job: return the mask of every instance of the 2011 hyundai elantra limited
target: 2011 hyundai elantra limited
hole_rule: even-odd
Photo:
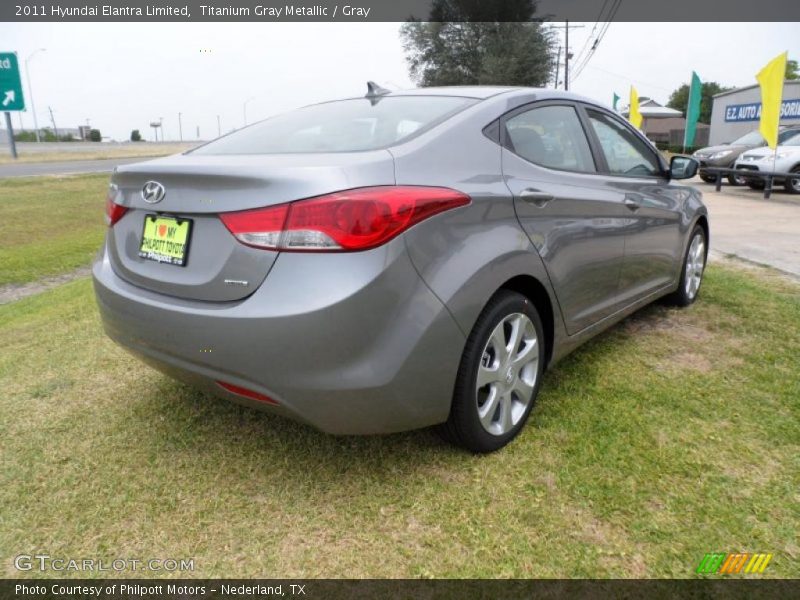
[[[371,84],[367,96],[308,106],[252,125],[180,155],[120,167],[114,172],[107,200],[108,238],[92,269],[97,300],[107,335],[156,368],[214,394],[298,419],[325,431],[340,434],[385,433],[437,425],[449,439],[479,453],[503,447],[520,432],[533,406],[546,367],[626,315],[664,295],[681,306],[694,302],[700,288],[709,240],[708,217],[699,192],[673,181],[695,175],[697,162],[677,156],[668,165],[645,137],[609,109],[574,94],[527,88],[459,87],[390,92]]]

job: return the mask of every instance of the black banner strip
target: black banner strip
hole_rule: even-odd
[[[115,600],[207,600],[292,598],[298,600],[317,600],[390,598],[394,600],[420,600],[451,599],[455,600],[543,598],[551,599],[598,598],[637,599],[705,598],[725,600],[752,599],[768,599],[798,597],[800,580],[730,579],[653,580],[216,580],[202,579],[122,580],[106,579],[62,580],[50,579],[0,580],[0,598],[20,600],[82,600],[86,599]]]
[[[793,0],[640,0],[624,0],[610,3],[611,9],[600,11],[609,4],[596,0],[480,0],[354,0],[350,3],[339,0],[305,0],[282,2],[271,0],[170,0],[130,0],[119,2],[94,2],[90,0],[63,0],[56,2],[40,0],[3,0],[0,4],[0,21],[15,22],[280,22],[397,22],[415,19],[426,21],[518,21],[541,20],[560,22],[567,20],[589,22],[603,21],[632,22],[800,22],[800,2]]]

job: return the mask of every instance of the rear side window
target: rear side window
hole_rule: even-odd
[[[608,165],[609,172],[615,175],[634,177],[649,176],[659,176],[661,172],[660,164],[653,150],[624,124],[607,115],[590,110],[588,112],[590,121],[599,141]]]
[[[582,172],[595,172],[595,166],[588,141],[576,111],[572,106],[551,105],[531,109],[508,119],[505,124],[509,149],[523,158],[535,164],[555,169]]]
[[[368,99],[351,99],[309,106],[270,118],[221,138],[194,150],[194,154],[218,155],[223,154],[266,154],[289,153],[346,152],[372,150],[396,144],[426,128],[430,128],[477,101],[472,98],[437,96],[387,96],[373,103]]]

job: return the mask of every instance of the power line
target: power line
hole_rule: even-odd
[[[596,51],[600,43],[606,34],[621,5],[622,0],[613,0],[607,16],[607,20],[603,23],[597,36],[588,53],[575,70],[574,78],[577,78],[585,68],[589,61]],[[601,10],[601,19],[602,17],[602,8]]]
[[[644,81],[632,78],[628,75],[621,74],[602,68],[594,66],[588,66],[587,68],[598,71],[635,83],[658,89],[664,91],[669,92],[673,91],[658,85]]]
[[[593,26],[591,31],[587,37],[581,49],[576,56],[575,63],[578,63],[582,58],[589,46],[590,41],[592,40],[602,19],[602,16],[609,1],[610,0],[605,0],[601,8],[595,23]]]

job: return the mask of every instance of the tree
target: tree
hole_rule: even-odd
[[[411,76],[420,86],[451,85],[502,85],[543,86],[549,81],[554,66],[554,37],[551,29],[545,28],[540,21],[533,20],[534,6],[533,0],[511,0],[501,3],[476,0],[433,0],[430,22],[410,21],[402,25],[400,33]]]
[[[100,130],[96,129],[91,129],[89,133],[89,137],[90,141],[95,142],[99,142],[103,139],[102,138]]]
[[[722,86],[716,82],[705,82],[702,84],[701,97],[701,107],[700,111],[699,122],[708,124],[710,121],[714,95],[734,88]],[[685,114],[687,107],[689,96],[689,84],[684,84],[671,93],[667,106],[680,111]]]
[[[796,80],[800,79],[800,68],[797,60],[787,60],[785,78],[787,80]]]
[[[142,138],[139,129],[135,129],[131,131],[130,140],[133,142],[138,142],[142,141]]]

